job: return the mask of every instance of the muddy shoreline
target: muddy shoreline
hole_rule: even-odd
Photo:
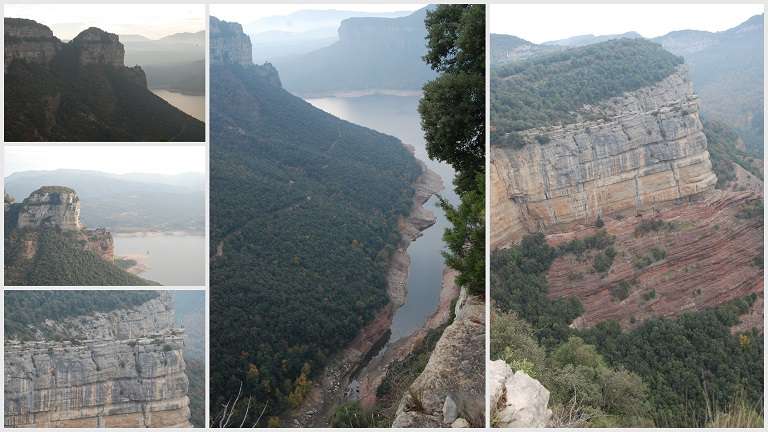
[[[436,216],[424,206],[431,197],[443,190],[444,186],[441,176],[427,168],[423,161],[417,159],[422,169],[422,173],[414,184],[413,206],[410,214],[399,221],[399,229],[401,236],[400,244],[391,259],[387,277],[387,293],[390,301],[376,316],[371,322],[362,329],[349,345],[337,354],[326,366],[322,374],[314,380],[313,387],[301,405],[286,416],[285,425],[289,427],[326,427],[335,407],[346,400],[346,393],[350,380],[370,358],[373,351],[382,348],[384,339],[389,337],[393,317],[398,308],[404,304],[407,294],[407,286],[410,258],[407,251],[410,244],[420,236],[422,232],[436,223]],[[403,144],[407,148],[413,153],[413,147]]]

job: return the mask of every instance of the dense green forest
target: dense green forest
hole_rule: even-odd
[[[179,110],[152,93],[146,86],[146,78],[141,68],[116,67],[104,65],[79,65],[79,50],[70,43],[62,45],[59,52],[49,65],[32,64],[21,60],[10,61],[5,76],[5,140],[10,141],[203,141],[205,137],[204,124]],[[55,97],[59,107],[52,114],[49,105]]]
[[[569,426],[654,426],[697,427],[716,424],[729,414],[729,410],[738,408],[762,422],[763,372],[763,336],[755,330],[734,334],[729,330],[757,299],[754,295],[728,303],[717,308],[684,314],[679,317],[651,319],[630,330],[621,330],[616,322],[609,321],[587,330],[576,330],[568,327],[583,311],[577,298],[548,299],[546,272],[557,255],[610,247],[610,238],[599,234],[583,243],[570,242],[559,248],[550,247],[541,233],[526,236],[519,245],[493,253],[491,259],[491,290],[495,313],[491,326],[491,359],[504,359],[514,370],[524,370],[550,389],[554,425]]]
[[[575,111],[583,106],[655,83],[668,76],[683,62],[682,58],[665,51],[660,45],[643,39],[619,39],[539,56],[529,60],[504,65],[491,70],[491,120],[493,128],[492,143],[498,145],[507,145],[505,134],[532,128],[570,122],[576,119]]]
[[[142,304],[159,296],[159,292],[155,291],[21,291],[9,291],[4,292],[4,329],[6,338],[28,339],[31,335],[28,326],[38,324],[48,319],[57,320],[100,312],[108,312],[115,309],[136,306]]]
[[[53,227],[35,229],[11,230],[6,225],[5,236],[5,272],[4,277],[6,285],[49,286],[99,286],[118,285],[123,286],[156,285],[156,283],[138,277],[103,259],[94,253],[83,249],[84,239],[79,231],[66,231]],[[25,258],[24,253],[28,240],[36,244],[36,252],[32,259]]]
[[[279,424],[277,416],[300,404],[312,379],[321,372],[330,357],[346,344],[387,303],[386,274],[391,254],[400,240],[396,221],[411,210],[414,180],[422,173],[414,158],[397,139],[335,118],[280,88],[276,73],[269,65],[261,66],[228,64],[211,66],[211,252],[210,334],[215,335],[210,344],[211,374],[210,378],[211,410],[214,418],[228,400],[234,400],[242,383],[243,401],[250,397],[256,404],[245,416],[246,403],[239,404],[232,416],[252,424],[266,405],[262,426]]]

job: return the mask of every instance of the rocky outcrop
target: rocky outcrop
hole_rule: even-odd
[[[209,29],[210,49],[210,60],[212,64],[220,63],[231,64],[252,65],[252,48],[250,39],[243,31],[242,27],[239,23],[235,23],[223,21],[211,16]]]
[[[238,64],[249,67],[251,72],[259,76],[269,83],[278,87],[282,86],[279,74],[276,68],[270,63],[266,62],[262,65],[254,65],[252,62],[252,48],[250,38],[243,32],[241,24],[223,21],[219,20],[214,17],[210,17],[210,60],[212,65],[223,64]]]
[[[76,36],[70,43],[77,50],[79,57],[79,62],[81,65],[96,64],[100,64],[116,66],[124,66],[124,60],[125,50],[123,45],[116,34],[109,33],[94,27],[90,27]]]
[[[163,294],[137,307],[55,321],[49,320],[35,327],[35,341],[7,340],[5,344],[5,427],[191,427],[187,393],[188,385],[183,356],[183,330],[175,328],[169,294]]]
[[[111,232],[110,232],[103,228],[98,228],[94,229],[82,230],[86,240],[85,249],[94,253],[106,261],[111,262],[114,260],[114,241]]]
[[[30,194],[21,204],[18,211],[16,227],[20,229],[46,227],[57,227],[63,230],[77,230],[81,229],[80,218],[80,201],[75,191],[69,188],[60,186],[43,186]]]
[[[124,47],[116,34],[109,33],[95,27],[91,27],[83,31],[68,43],[64,43],[54,36],[50,28],[32,20],[13,18],[5,18],[5,48],[5,72],[14,60],[21,60],[27,62],[47,65],[51,63],[61,51],[68,50],[76,55],[78,64],[82,66],[94,64],[118,67],[124,66]]]
[[[445,330],[436,345],[425,368],[409,388],[399,405],[392,427],[401,428],[424,427],[484,427],[485,423],[485,307],[481,301],[462,290],[456,305],[454,321]]]
[[[542,428],[547,426],[552,415],[552,411],[548,407],[550,392],[538,381],[532,378],[522,371],[514,371],[502,360],[496,360],[489,363],[488,382],[490,389],[491,419],[493,427],[509,428]]]
[[[53,34],[51,30],[46,26],[31,20],[14,18],[4,18],[4,36],[5,72],[12,60],[19,59],[31,63],[46,64],[52,60],[61,49],[63,45]]]
[[[633,212],[701,195],[714,189],[716,178],[711,168],[707,145],[699,115],[698,103],[685,69],[682,65],[677,71],[655,85],[639,89],[580,110],[582,121],[572,124],[527,130],[519,133],[526,144],[521,148],[492,146],[491,178],[492,190],[491,247],[495,249],[518,241],[524,233],[562,224],[592,223],[600,215],[621,212]]]

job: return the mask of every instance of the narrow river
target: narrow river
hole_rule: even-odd
[[[416,96],[375,96],[306,99],[313,105],[342,119],[397,137],[403,142],[415,146],[415,155],[431,169],[440,175],[446,187],[440,194],[454,205],[459,201],[453,190],[454,171],[450,165],[430,160],[427,155],[417,107],[420,98]],[[408,280],[407,297],[404,305],[398,309],[394,317],[391,329],[391,335],[387,346],[423,327],[426,320],[438,307],[444,262],[441,252],[445,247],[442,236],[448,222],[435,196],[424,206],[433,212],[437,218],[436,224],[424,231],[422,236],[409,245],[408,251],[411,261]],[[385,347],[379,355],[385,352]]]

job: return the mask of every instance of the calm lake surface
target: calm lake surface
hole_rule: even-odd
[[[131,258],[146,266],[146,270],[136,275],[159,283],[163,285],[190,286],[203,286],[205,281],[205,237],[200,235],[161,233],[113,233],[115,256]]]
[[[173,92],[168,90],[152,89],[151,91],[155,94],[180,110],[192,116],[201,121],[205,121],[205,96],[194,96]]]
[[[454,171],[449,165],[430,160],[427,155],[417,107],[420,96],[386,96],[376,95],[350,98],[328,98],[306,99],[313,105],[342,119],[397,137],[403,142],[415,146],[415,155],[442,177],[445,188],[440,194],[455,205],[459,200],[453,190]],[[449,224],[438,204],[434,196],[425,206],[437,216],[437,223],[422,233],[423,235],[409,246],[408,251],[411,261],[408,282],[408,290],[406,302],[395,314],[389,343],[392,343],[423,326],[426,320],[438,307],[444,261],[440,252],[446,248],[441,236]]]

